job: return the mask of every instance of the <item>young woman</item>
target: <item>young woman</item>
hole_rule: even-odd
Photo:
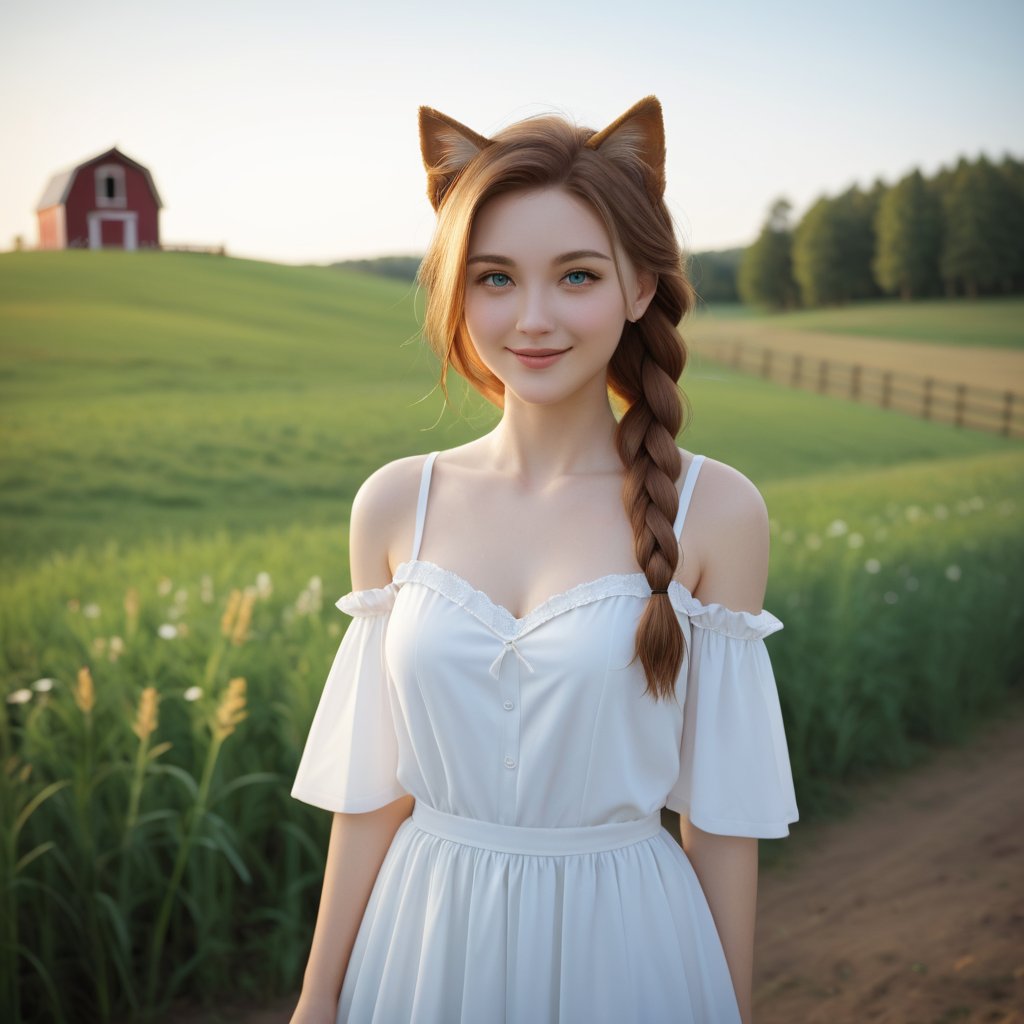
[[[660,104],[648,96],[598,134],[549,115],[518,122],[489,140],[431,108],[420,110],[420,136],[438,228],[419,274],[428,294],[424,332],[442,360],[503,410],[496,428],[465,446],[388,463],[359,488],[350,519],[352,590],[337,606],[353,618],[329,674],[291,793],[335,813],[319,915],[295,1021],[403,1024],[750,1022],[758,838],[786,836],[797,811],[776,685],[763,639],[782,624],[762,607],[768,567],[768,520],[761,494],[738,470],[677,447],[685,350],[676,326],[694,302],[664,199],[664,141]],[[660,824],[664,805],[680,813],[682,848]]]

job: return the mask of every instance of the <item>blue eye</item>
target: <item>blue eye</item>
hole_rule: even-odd
[[[585,285],[589,279],[596,279],[597,276],[588,271],[580,270],[576,270],[568,273],[566,277],[570,284],[577,286]]]
[[[499,272],[493,272],[485,275],[480,279],[483,283],[489,283],[494,287],[501,288],[505,287],[510,281],[509,275]]]

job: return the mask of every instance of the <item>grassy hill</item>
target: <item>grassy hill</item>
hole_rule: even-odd
[[[791,331],[812,331],[893,340],[918,341],[961,346],[987,346],[1016,349],[1024,348],[1024,298],[1013,296],[970,300],[961,298],[905,302],[893,299],[854,303],[847,306],[794,311],[783,313],[768,313],[740,304],[713,303],[708,313],[716,320],[734,319]]]
[[[433,387],[437,367],[416,338],[415,289],[366,274],[184,254],[67,252],[0,255],[0,523],[5,587],[0,592],[0,747],[5,856],[0,857],[0,914],[9,955],[0,966],[0,999],[14,1021],[157,1019],[173,997],[185,995],[216,1005],[242,994],[257,998],[298,989],[316,913],[331,816],[289,798],[290,783],[345,620],[330,603],[347,588],[348,505],[361,480],[388,458],[460,443],[495,423],[495,412],[469,397],[462,416],[446,411]],[[771,513],[772,565],[765,605],[786,624],[770,642],[802,822],[837,812],[846,780],[912,764],[929,743],[963,740],[978,717],[996,713],[1024,676],[1024,540],[1019,527],[1024,487],[1024,445],[736,376],[693,357],[683,381],[694,411],[683,445],[736,465],[761,486]]]
[[[300,523],[341,527],[356,487],[379,464],[401,455],[459,444],[493,425],[496,413],[475,396],[460,398],[459,411],[445,410],[435,387],[436,362],[419,339],[415,287],[355,271],[293,267],[195,254],[73,251],[0,255],[0,422],[6,449],[0,468],[0,565],[26,565],[50,551],[93,547],[116,538],[123,547],[153,536],[203,535],[221,528],[238,533]],[[681,444],[738,466],[760,485],[783,478],[1003,450],[1005,442],[783,389],[706,366],[694,358],[683,382],[695,414]]]

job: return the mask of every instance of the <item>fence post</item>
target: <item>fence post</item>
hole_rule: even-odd
[[[957,384],[955,407],[954,422],[956,427],[963,427],[966,402],[966,395],[967,387],[964,383]]]
[[[828,361],[822,358],[819,368],[819,372],[818,389],[820,393],[825,393],[827,389]]]
[[[767,379],[771,376],[772,349],[766,347],[763,351],[762,359],[761,376]]]
[[[794,355],[794,359],[791,380],[791,386],[797,387],[801,383],[802,369],[802,356],[798,353]]]
[[[882,407],[887,409],[890,407],[891,399],[892,371],[885,371],[883,374],[881,403]]]
[[[851,391],[850,395],[852,399],[856,400],[860,397],[861,383],[861,366],[858,364],[852,367],[851,380]]]
[[[1012,420],[1014,395],[1013,391],[1007,391],[1005,395],[1003,413],[1003,420],[1001,432],[1004,436],[1010,436]]]
[[[931,418],[932,391],[933,383],[933,378],[926,378],[924,382],[924,388],[922,410],[922,418],[927,420]]]

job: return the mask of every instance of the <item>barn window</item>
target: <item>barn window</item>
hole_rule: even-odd
[[[106,164],[95,168],[96,198],[96,207],[111,208],[124,208],[127,204],[125,172],[124,166],[119,164]]]

